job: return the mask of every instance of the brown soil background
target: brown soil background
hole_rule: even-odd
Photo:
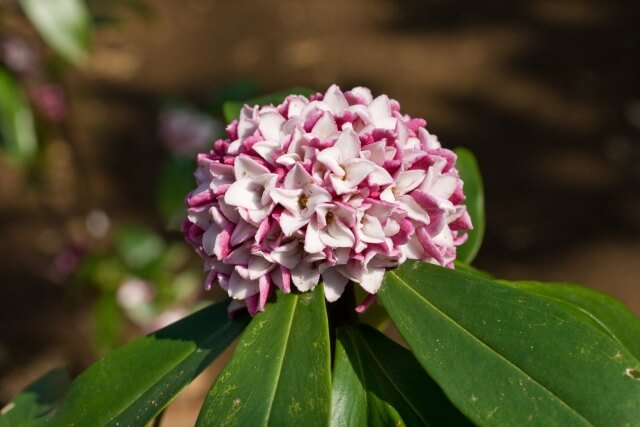
[[[138,218],[162,227],[154,215],[153,188],[164,153],[155,130],[158,99],[173,95],[199,96],[238,79],[253,78],[268,91],[300,84],[322,90],[335,81],[344,88],[363,84],[398,99],[407,113],[428,119],[430,129],[447,147],[466,146],[476,153],[484,176],[487,199],[487,236],[476,265],[504,278],[553,280],[580,283],[613,295],[640,314],[640,5],[632,1],[562,0],[487,2],[396,0],[305,1],[285,0],[155,0],[148,20],[123,12],[119,25],[100,30],[89,67],[66,76],[72,112],[69,131],[75,149],[56,141],[48,147],[44,187],[48,209],[44,209],[32,191],[24,188],[20,172],[9,164],[0,163],[0,403],[45,370],[63,363],[76,373],[92,361],[87,325],[88,308],[68,301],[63,285],[50,283],[46,268],[65,236],[80,227],[87,212],[96,207],[105,210],[114,220]],[[163,426],[192,425],[199,400],[214,376],[215,367],[185,392],[168,412]],[[73,159],[81,160],[82,170],[73,167]]]

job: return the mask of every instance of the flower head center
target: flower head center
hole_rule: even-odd
[[[326,221],[326,222],[328,225],[332,223],[334,217],[332,212],[328,212],[325,217]]]
[[[308,200],[308,196],[304,194],[303,194],[299,197],[298,201],[300,209],[305,209],[307,206]]]

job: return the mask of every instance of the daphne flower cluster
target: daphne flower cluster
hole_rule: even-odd
[[[466,239],[471,222],[464,206],[463,184],[455,167],[456,154],[441,147],[436,137],[425,130],[426,121],[401,114],[399,103],[382,94],[374,99],[369,89],[360,86],[344,93],[335,84],[324,93],[309,97],[290,95],[278,106],[244,106],[238,118],[227,127],[228,138],[217,140],[210,152],[198,155],[197,188],[187,196],[188,216],[183,228],[186,239],[205,260],[206,289],[216,283],[235,300],[233,310],[246,305],[251,315],[263,310],[268,297],[277,288],[289,293],[295,286],[300,292],[310,291],[322,280],[326,299],[331,302],[340,297],[349,281],[355,282],[373,297],[381,286],[385,269],[396,267],[408,259],[416,259],[449,267],[453,266],[457,246]]]

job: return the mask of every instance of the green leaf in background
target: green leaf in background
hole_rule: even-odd
[[[176,157],[170,157],[164,164],[160,173],[156,199],[158,204],[158,209],[165,221],[174,229],[180,229],[181,221],[186,216],[184,197],[193,189],[194,185],[193,171],[196,169],[196,162],[192,159],[187,159]]]
[[[600,327],[632,353],[640,361],[640,319],[633,314],[626,306],[609,296],[585,287],[562,283],[549,283],[530,281],[522,281],[520,282],[506,282],[506,284],[549,298],[560,304],[574,306],[585,316],[593,321],[596,325]]]
[[[207,307],[153,334],[141,338],[114,351],[82,373],[73,383],[64,401],[50,421],[50,425],[64,427],[73,425],[80,426],[143,426],[156,415],[187,385],[213,361],[240,333],[246,324],[246,316],[231,320],[227,316],[227,300]]]
[[[362,325],[358,326],[338,329],[334,367],[331,426],[385,426],[406,424],[410,426],[461,426],[472,425],[448,400],[440,388],[424,371],[413,355],[406,349],[371,327]]]
[[[302,87],[294,87],[287,90],[276,92],[248,100],[244,102],[230,101],[223,103],[223,113],[225,121],[229,123],[238,118],[243,105],[247,104],[252,106],[255,105],[265,105],[272,104],[276,105],[282,102],[290,94],[301,95],[308,97],[317,91]]]
[[[640,368],[640,360],[601,329],[579,316],[544,297],[467,273],[419,262],[406,262],[399,269],[388,271],[379,296],[395,324],[421,364],[440,385],[453,403],[468,417],[479,425],[533,425],[548,426],[633,425],[640,420],[640,381],[634,375]]]
[[[21,88],[13,77],[6,71],[0,68],[0,139],[3,143],[3,148],[9,157],[16,161],[25,161],[30,159],[35,155],[37,147],[37,139],[34,121],[31,109],[25,96]]]
[[[24,427],[36,425],[38,419],[46,415],[63,396],[70,384],[70,379],[65,369],[55,369],[47,373],[32,383],[12,400],[10,403],[0,410],[0,427]]]
[[[474,228],[468,232],[468,239],[464,244],[457,248],[457,258],[464,263],[471,264],[475,258],[481,246],[485,230],[485,219],[484,192],[482,179],[476,159],[472,152],[464,148],[458,148],[454,150],[457,156],[456,166],[464,183],[464,192],[466,196],[466,205]]]
[[[268,304],[265,311],[256,315],[238,343],[231,360],[221,373],[209,392],[198,419],[197,426],[297,426],[326,426],[329,420],[331,396],[330,351],[328,325],[323,286],[318,284],[314,291],[300,294],[276,293],[276,301]]]
[[[93,330],[92,339],[94,347],[98,355],[103,355],[112,350],[120,337],[123,324],[122,314],[115,297],[109,293],[105,293],[100,296],[92,310]]]
[[[160,257],[165,250],[166,244],[164,240],[150,229],[142,225],[134,224],[128,224],[120,227],[117,234],[116,243],[117,249],[127,265],[132,268],[137,269],[143,268]]]
[[[63,58],[74,65],[81,65],[86,61],[91,41],[91,17],[83,0],[19,0],[25,13],[47,44]]]

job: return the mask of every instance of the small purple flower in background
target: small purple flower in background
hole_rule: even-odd
[[[209,148],[215,137],[223,132],[223,125],[220,121],[200,112],[190,109],[177,108],[164,111],[160,117],[160,135],[167,148],[177,155],[189,156],[190,157]]]
[[[38,66],[38,59],[32,47],[24,40],[20,38],[8,37],[0,40],[0,60],[6,65],[8,69],[19,75],[31,75],[35,73]]]
[[[44,84],[39,84],[30,89],[30,96],[33,103],[41,114],[49,120],[53,122],[60,122],[65,118],[67,111],[67,106],[64,89],[61,85],[52,83],[42,83]]]
[[[56,255],[53,261],[53,273],[58,280],[67,280],[75,273],[87,250],[77,245],[70,245],[65,248]]]
[[[210,152],[198,155],[197,186],[187,197],[188,215],[183,227],[186,239],[205,260],[206,289],[216,283],[235,300],[231,310],[246,306],[252,315],[264,309],[268,296],[277,288],[289,293],[293,286],[304,293],[323,281],[326,299],[331,302],[340,298],[349,281],[359,284],[370,296],[358,310],[363,311],[381,286],[385,269],[396,267],[408,259],[417,259],[452,268],[457,246],[465,241],[471,222],[464,205],[463,184],[455,167],[456,156],[452,151],[442,148],[436,137],[425,130],[426,121],[401,114],[399,103],[383,95],[374,98],[368,88],[358,87],[344,93],[334,84],[323,94],[307,97],[291,95],[279,106],[244,106],[238,119],[227,128],[228,139],[216,140]]]

